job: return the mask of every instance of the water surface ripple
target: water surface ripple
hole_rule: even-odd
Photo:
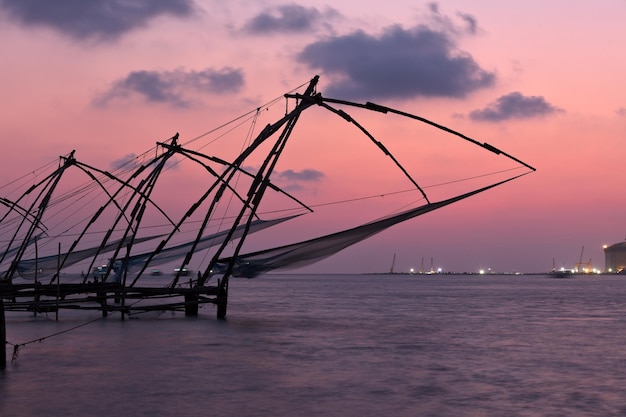
[[[115,314],[77,330],[22,347],[19,359],[0,373],[0,413],[1,417],[58,416],[254,416],[434,416],[626,416],[626,373],[626,278],[616,276],[578,277],[571,279],[553,279],[542,276],[517,276],[301,275],[272,275],[253,280],[232,280],[227,321],[216,321],[214,308],[207,305],[196,319],[170,313],[143,315],[122,322]],[[7,313],[7,340],[16,344],[36,339],[98,317],[97,313],[62,311],[58,323],[50,316]]]

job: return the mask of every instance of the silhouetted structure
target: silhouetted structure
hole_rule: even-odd
[[[7,211],[0,219],[5,246],[0,253],[0,266],[5,268],[0,277],[0,297],[4,299],[6,310],[58,313],[59,309],[98,309],[105,315],[113,311],[125,314],[155,310],[182,310],[188,315],[196,315],[200,304],[210,303],[216,305],[218,319],[226,316],[229,281],[231,277],[253,277],[276,269],[299,267],[318,261],[403,221],[443,207],[505,183],[534,171],[533,167],[488,144],[479,142],[450,129],[415,115],[368,102],[363,104],[323,97],[316,89],[318,76],[310,81],[303,94],[285,94],[285,99],[295,101],[294,108],[273,124],[268,124],[232,162],[183,147],[178,142],[178,133],[164,142],[158,142],[154,155],[146,153],[141,163],[129,164],[117,175],[76,160],[74,151],[61,158],[57,168],[31,186],[15,200],[0,199]],[[425,203],[359,226],[311,239],[243,254],[243,243],[251,235],[314,210],[271,182],[271,176],[301,114],[312,106],[322,107],[352,124],[382,151],[409,181]],[[514,162],[523,173],[514,175],[505,170],[505,178],[438,201],[431,201],[423,189],[385,146],[344,110],[336,106],[357,108],[386,115],[390,114],[426,124]],[[210,177],[200,195],[190,202],[186,211],[177,218],[164,208],[173,196],[158,193],[159,179],[168,166],[179,160],[188,161]],[[258,207],[270,192],[279,194],[297,207],[290,214],[268,220],[259,218]],[[173,262],[177,265],[172,281],[163,287],[140,285],[155,267]],[[66,192],[57,189],[67,174],[77,170],[83,180]],[[252,155],[257,155],[260,165],[252,174],[244,168]],[[197,277],[187,280],[192,260],[201,265]],[[72,269],[80,266],[81,274],[72,272],[79,282],[67,281]],[[147,298],[151,303],[136,303]],[[154,218],[161,220],[157,229]],[[219,231],[209,232],[214,225]],[[17,283],[18,277],[28,282]],[[79,213],[88,213],[84,220]]]

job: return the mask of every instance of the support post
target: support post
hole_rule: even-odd
[[[199,304],[198,300],[199,300],[198,294],[192,293],[187,293],[184,295],[185,303],[185,315],[191,317],[198,316]]]
[[[216,296],[217,312],[217,319],[225,319],[227,311],[227,277],[223,277],[222,282],[218,282],[217,297]]]
[[[5,319],[4,302],[2,298],[0,298],[0,370],[6,369],[6,334]]]
[[[102,317],[107,317],[108,315],[107,294],[105,289],[103,289],[104,283],[104,282],[100,284],[97,284],[101,286],[96,291],[96,297],[98,301],[100,304],[102,312]]]

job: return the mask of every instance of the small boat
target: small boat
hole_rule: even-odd
[[[571,278],[575,276],[574,271],[562,268],[558,270],[553,270],[549,275],[553,278]]]

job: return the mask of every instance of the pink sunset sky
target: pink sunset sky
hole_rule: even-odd
[[[535,167],[537,171],[496,189],[391,228],[309,268],[307,272],[387,272],[396,253],[396,272],[420,267],[421,259],[447,271],[542,272],[556,266],[574,267],[584,246],[583,260],[604,268],[603,246],[626,239],[626,194],[623,190],[626,149],[626,56],[624,52],[626,0],[599,0],[592,3],[559,0],[515,2],[479,1],[391,1],[293,2],[271,1],[154,0],[149,2],[60,0],[51,3],[32,0],[0,0],[2,94],[0,132],[3,138],[3,162],[0,166],[0,186],[76,149],[76,158],[105,169],[148,149],[179,132],[182,144],[307,82],[319,73],[319,90],[326,96],[361,102],[371,101],[422,116],[501,149]],[[311,145],[294,144],[294,158],[280,168],[301,200],[318,202],[340,200],[402,188],[382,172],[367,178],[378,165],[367,145],[363,151],[345,138],[343,128],[313,114],[305,123]],[[436,169],[445,172],[425,182],[482,174],[462,141],[449,140],[444,154],[428,147],[408,147],[405,126],[372,118],[368,127],[384,136],[384,142],[408,167],[416,157],[416,179]],[[329,217],[324,224],[307,223],[309,235],[331,232]],[[241,144],[219,144],[214,152],[238,152]],[[354,217],[371,221],[366,203]],[[336,217],[345,219],[355,213],[336,211]],[[345,180],[343,185],[329,181],[337,176]],[[459,161],[449,164],[444,156],[456,157]]]

